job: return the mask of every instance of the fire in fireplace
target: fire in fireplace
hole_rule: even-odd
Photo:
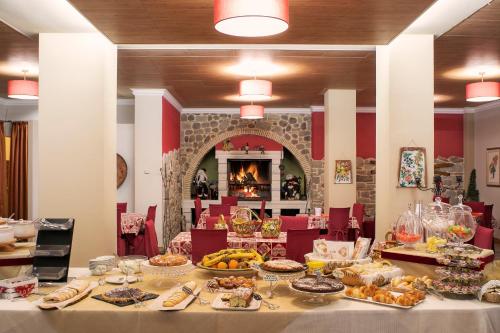
[[[238,196],[242,200],[271,200],[271,160],[228,160],[228,195],[233,196]]]

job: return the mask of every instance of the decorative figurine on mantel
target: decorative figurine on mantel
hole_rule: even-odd
[[[241,150],[245,151],[245,154],[248,154],[250,149],[248,142],[243,146],[242,146]]]
[[[208,197],[208,181],[209,181],[207,173],[205,168],[201,168],[203,169],[199,169],[194,180],[196,192],[197,196],[202,199],[207,199]]]
[[[261,143],[258,148],[262,155],[265,154],[265,148]]]
[[[301,178],[291,174],[287,174],[285,178],[285,180],[282,185],[282,190],[284,194],[284,199],[287,200],[298,200],[300,199],[301,187]]]
[[[234,145],[232,143],[230,139],[226,139],[225,141],[224,139],[223,146],[223,151],[232,151],[234,149]]]

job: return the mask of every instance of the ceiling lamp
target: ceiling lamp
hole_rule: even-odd
[[[244,105],[240,107],[240,118],[243,119],[263,119],[264,115],[264,107],[261,105],[256,105],[250,104],[252,105]]]
[[[500,99],[500,83],[496,82],[484,82],[484,72],[480,72],[482,82],[470,83],[466,85],[466,102],[488,102],[498,100]]]
[[[214,0],[214,17],[215,29],[220,32],[229,35],[243,37],[259,37],[275,35],[283,32],[288,29],[289,15],[288,0]]]
[[[272,99],[272,82],[267,80],[249,79],[251,80],[244,80],[240,81],[239,88],[239,95],[241,100],[248,101],[264,101]]]
[[[38,81],[26,80],[27,70],[23,70],[24,76],[24,80],[9,80],[7,86],[8,96],[9,98],[20,99],[33,100],[38,99]]]

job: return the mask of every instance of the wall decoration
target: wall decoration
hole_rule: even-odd
[[[399,170],[399,179],[398,183],[399,187],[414,188],[419,186],[425,188],[427,183],[426,164],[426,149],[422,147],[404,147],[400,149]]]
[[[335,163],[335,184],[350,184],[353,182],[352,177],[352,164],[351,160],[336,160]]]
[[[127,164],[123,157],[119,154],[117,154],[117,188],[119,188],[124,182],[127,176],[128,169]]]
[[[486,158],[486,168],[487,166],[486,175],[487,175],[486,184],[487,186],[500,187],[500,146],[495,148],[488,148]]]

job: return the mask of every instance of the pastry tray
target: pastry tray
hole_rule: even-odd
[[[92,298],[108,303],[121,307],[132,305],[136,303],[134,300],[130,300],[125,302],[116,302],[105,300],[102,296],[102,294],[98,294],[100,295],[96,295],[92,296]],[[141,297],[140,302],[148,301],[149,300],[155,299],[160,296],[157,294],[150,293],[146,293]]]
[[[419,304],[423,302],[424,300],[418,301],[415,305],[411,306],[405,306],[399,305],[395,303],[390,304],[378,302],[373,301],[370,296],[366,299],[364,299],[352,297],[345,295],[345,291],[342,297],[349,299],[373,304],[386,306],[395,308],[406,309],[410,309]],[[390,291],[395,297],[402,295],[402,293]]]
[[[66,267],[34,267],[33,270],[33,275],[37,276],[40,282],[41,281],[47,280],[51,281],[55,281],[59,280],[65,276],[68,268]]]
[[[78,302],[87,296],[92,290],[98,286],[98,283],[94,281],[90,283],[88,287],[81,293],[65,301],[56,303],[47,303],[43,302],[43,297],[32,303],[36,305],[41,309],[47,310],[54,309],[61,309],[67,306],[74,304]]]
[[[222,300],[224,293],[221,293],[217,294],[213,301],[211,305],[213,309],[217,310],[236,311],[255,311],[259,310],[262,301],[260,300],[256,300],[256,299],[252,297],[252,299],[248,307],[247,308],[237,307],[230,307],[226,302]]]
[[[169,298],[173,293],[183,288],[182,286],[178,286],[173,288],[162,294],[147,306],[150,310],[161,311],[176,311],[183,310],[196,298],[192,295],[190,295],[185,299],[183,301],[172,307],[164,307],[163,302]],[[201,291],[199,287],[194,290],[194,295],[198,295]]]

